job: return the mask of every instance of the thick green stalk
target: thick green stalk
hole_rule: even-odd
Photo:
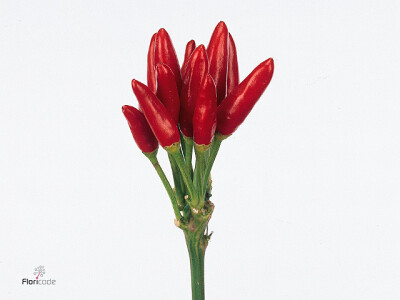
[[[195,231],[185,231],[185,237],[190,259],[191,279],[192,296],[192,300],[205,300],[204,275],[204,260],[205,252],[208,242],[207,237],[204,233],[206,225],[209,222],[204,222],[197,227]]]
[[[199,212],[196,216],[193,209],[189,222],[180,227],[184,232],[190,260],[191,278],[192,300],[205,300],[204,283],[204,259],[207,246],[211,236],[208,233],[207,227],[212,215],[214,209],[214,205],[211,201],[207,201],[203,208],[203,212]]]
[[[192,300],[205,300],[204,281],[204,255],[203,251],[200,247],[198,241],[194,240],[187,241],[187,245],[189,253],[190,260],[191,278],[192,296]]]

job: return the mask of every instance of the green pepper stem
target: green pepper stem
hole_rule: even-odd
[[[202,188],[202,179],[204,175],[204,153],[195,146],[196,163],[195,164],[194,177],[193,182],[196,189],[201,190]]]
[[[191,179],[193,179],[193,168],[192,164],[193,144],[193,138],[182,135],[183,137],[182,144],[182,148],[184,152],[185,164],[189,171]]]
[[[184,186],[182,186],[182,181],[179,169],[175,160],[172,155],[168,153],[168,157],[170,162],[175,188],[175,194],[179,209],[182,211],[185,205],[184,194]]]
[[[152,164],[159,176],[170,198],[173,208],[175,216],[177,221],[181,220],[182,216],[179,209],[175,196],[175,195],[169,182],[165,174],[160,165],[156,156],[157,154],[157,150],[154,151],[150,153],[144,153],[148,158]]]
[[[204,184],[203,180],[205,169],[205,156],[209,149],[209,146],[205,147],[203,146],[205,145],[197,145],[196,142],[194,146],[196,158],[196,164],[194,174],[194,178],[193,182],[197,192],[199,198],[200,204],[199,206],[202,207],[204,204],[204,200],[203,187],[205,183]]]
[[[191,200],[187,202],[191,205],[192,205],[196,203],[196,195],[194,191],[195,191],[192,180],[190,176],[186,165],[185,164],[182,154],[179,149],[168,153],[170,153],[173,156],[180,170],[188,191],[190,199]]]
[[[205,300],[204,277],[204,259],[205,249],[202,245],[204,237],[201,235],[185,234],[186,241],[190,259],[191,278],[192,296],[192,300]]]
[[[216,133],[214,137],[214,140],[212,144],[210,154],[208,158],[208,161],[205,172],[204,171],[203,184],[202,194],[204,198],[204,196],[207,188],[208,182],[210,175],[214,162],[219,150],[220,146],[222,142],[227,136],[222,135],[218,133]]]

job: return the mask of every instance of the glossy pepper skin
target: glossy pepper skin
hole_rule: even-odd
[[[217,131],[223,135],[230,135],[236,130],[245,119],[250,112],[269,84],[272,78],[274,67],[274,63],[272,57],[260,64],[235,88],[231,94],[226,97],[218,108],[217,113]]]
[[[155,44],[157,36],[157,33],[154,33],[151,39],[148,52],[147,59],[147,84],[150,90],[154,93],[156,92],[156,87],[155,66]]]
[[[228,60],[228,31],[227,27],[225,23],[221,21],[216,27],[211,37],[209,44],[207,48],[207,52],[209,60],[209,73],[213,78],[215,82],[217,91],[217,98],[219,105],[226,96]]]
[[[229,95],[239,83],[239,76],[238,65],[237,52],[235,43],[231,34],[229,32],[228,49],[228,64],[227,85],[227,95]]]
[[[182,64],[181,71],[181,75],[183,79],[184,77],[188,61],[191,55],[195,49],[196,48],[196,44],[194,40],[192,40],[187,43],[185,51],[184,60]]]
[[[214,81],[210,75],[208,74],[203,81],[196,101],[196,105],[193,117],[193,134],[194,142],[198,145],[210,145],[212,141],[216,129],[217,121],[217,100],[216,89]]]
[[[195,103],[203,80],[208,74],[208,60],[206,50],[204,45],[199,45],[192,54],[189,59],[185,76],[183,83],[181,94],[180,127],[182,134],[187,137],[193,137],[193,115],[195,107]]]
[[[169,35],[165,29],[163,27],[158,31],[155,43],[155,65],[160,64],[158,63],[163,63],[170,67],[174,75],[176,82],[179,93],[180,92],[182,84],[179,62],[173,45]]]
[[[158,142],[153,133],[142,112],[133,107],[125,104],[122,108],[122,111],[127,121],[134,139],[137,145],[142,152],[146,153],[150,153],[158,149]]]
[[[171,69],[166,65],[161,63],[156,66],[157,91],[156,95],[158,99],[162,102],[170,115],[173,119],[177,126],[179,122],[180,102],[179,95],[175,80],[174,75]]]
[[[173,119],[169,114],[165,107],[155,95],[151,91],[147,86],[133,78],[132,83],[132,88],[135,95],[142,109],[144,115],[153,133],[162,147],[167,147],[180,141],[180,136],[179,131]]]

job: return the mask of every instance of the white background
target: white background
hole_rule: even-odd
[[[151,165],[134,144],[121,110],[123,104],[137,105],[129,84],[132,78],[146,82],[146,55],[151,34],[163,26],[169,31],[181,61],[186,42],[192,38],[207,45],[214,26],[221,20],[225,20],[237,43],[240,73],[242,79],[260,62],[271,56],[275,59],[275,74],[269,88],[241,128],[222,146],[213,171],[215,212],[209,227],[215,232],[206,254],[206,299],[213,299],[364,299],[400,299],[400,147],[399,136],[400,120],[399,61],[400,1],[184,1],[21,1],[1,0],[0,8],[0,299],[190,299],[189,263],[183,235],[173,224],[173,213],[168,197]],[[46,266],[45,278],[56,279],[56,286],[21,286],[21,278],[30,277],[38,265]],[[165,153],[161,150],[161,161],[167,171]]]

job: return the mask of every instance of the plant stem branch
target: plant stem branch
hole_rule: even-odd
[[[175,216],[177,221],[180,221],[182,217],[176,200],[175,195],[169,182],[165,174],[160,165],[156,156],[157,151],[155,151],[151,153],[144,153],[149,159],[159,176],[170,198],[173,208]]]
[[[205,172],[204,171],[203,184],[202,195],[205,195],[211,170],[213,166],[214,162],[219,150],[220,146],[222,142],[226,137],[217,133],[214,137],[214,140],[212,144],[210,154],[208,158],[208,161]]]
[[[189,174],[187,167],[185,164],[182,154],[179,149],[176,151],[170,152],[176,161],[177,164],[180,170],[188,191],[190,199],[191,200],[187,202],[191,205],[195,205],[197,200],[196,197],[195,191],[191,177]]]
[[[182,147],[184,151],[185,164],[190,174],[190,176],[193,180],[193,168],[192,164],[193,144],[193,138],[189,137],[185,137],[183,134],[183,139],[182,143],[183,143]]]
[[[203,180],[205,169],[205,154],[206,150],[203,149],[196,144],[195,143],[194,150],[195,148],[196,161],[194,173],[194,178],[193,180],[194,186],[197,192],[200,203],[200,206],[203,206],[204,202],[203,187],[204,183]]]
[[[174,184],[175,188],[175,194],[179,209],[182,211],[185,205],[184,194],[184,186],[182,186],[182,181],[180,172],[176,162],[172,155],[168,153],[168,156],[170,163],[173,175]]]

